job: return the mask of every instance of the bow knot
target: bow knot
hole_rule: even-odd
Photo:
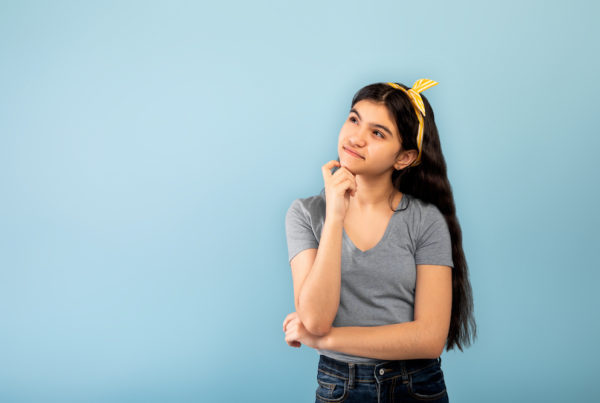
[[[433,87],[439,83],[429,79],[418,79],[413,85],[413,87],[407,90],[395,83],[386,83],[393,87],[401,90],[405,92],[410,97],[413,104],[422,115],[425,116],[425,110],[423,101],[420,93],[427,89]]]
[[[413,165],[418,165],[421,161],[423,137],[424,125],[423,117],[425,116],[425,110],[423,100],[420,94],[423,91],[438,84],[437,82],[429,79],[418,79],[413,85],[413,87],[408,90],[395,83],[389,82],[387,84],[404,92],[409,96],[414,107],[419,123],[417,137],[416,139],[419,153],[416,159],[413,163]]]

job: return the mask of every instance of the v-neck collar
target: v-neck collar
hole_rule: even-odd
[[[369,249],[363,251],[357,247],[347,234],[343,226],[342,227],[343,233],[343,237],[351,248],[353,252],[359,255],[364,256],[371,254],[375,250],[382,244],[383,244],[391,231],[392,222],[397,212],[394,212],[390,218],[387,225],[384,233],[378,243]],[[402,193],[402,198],[394,210],[398,210],[403,204],[408,195],[406,193]]]

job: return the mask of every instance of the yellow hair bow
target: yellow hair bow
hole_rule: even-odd
[[[388,82],[387,84],[406,93],[409,97],[415,109],[419,123],[417,138],[417,142],[419,153],[417,158],[412,165],[417,166],[421,161],[423,135],[423,125],[424,127],[423,116],[426,115],[423,101],[420,93],[427,89],[439,84],[431,79],[418,79],[413,85],[413,87],[407,90],[396,83]]]

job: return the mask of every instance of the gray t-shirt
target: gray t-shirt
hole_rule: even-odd
[[[341,287],[339,308],[333,323],[334,327],[353,326],[377,326],[405,322],[414,320],[414,301],[416,281],[416,265],[420,264],[453,266],[451,240],[449,231],[444,217],[436,206],[405,193],[396,209],[402,209],[393,214],[382,238],[374,247],[363,252],[354,245],[344,230],[342,240],[341,269]],[[286,213],[285,222],[289,261],[303,249],[318,248],[325,217],[325,188],[318,195],[294,200]],[[346,362],[371,363],[379,363],[385,360],[346,354],[330,350],[317,349],[319,353]]]

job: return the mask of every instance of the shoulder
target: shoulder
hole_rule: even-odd
[[[436,205],[425,201],[411,195],[409,195],[410,201],[407,215],[409,224],[418,241],[429,236],[435,232],[442,231],[444,232],[448,230],[446,220],[444,216]]]
[[[409,201],[408,206],[409,214],[412,216],[416,223],[422,224],[423,223],[430,223],[445,218],[441,212],[435,204],[427,202],[409,194],[405,194],[405,196],[408,196]]]
[[[323,217],[325,212],[325,193],[323,188],[321,192],[316,195],[293,200],[287,211],[286,217],[295,216],[302,216],[312,221]]]

